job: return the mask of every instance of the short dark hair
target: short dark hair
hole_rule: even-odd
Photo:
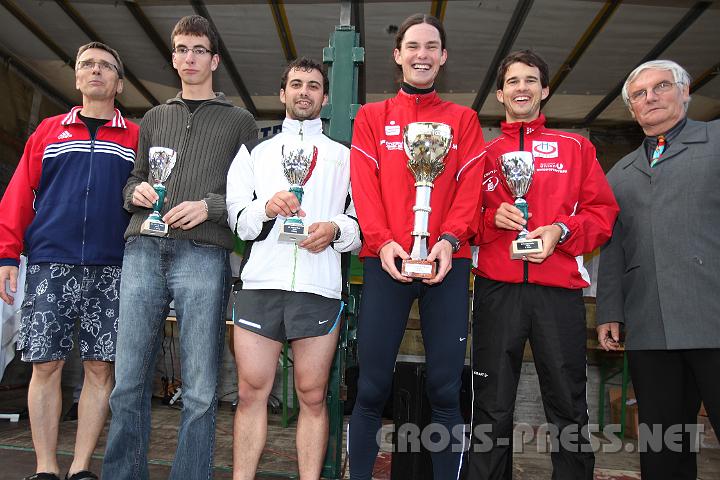
[[[399,27],[395,39],[395,48],[400,50],[403,38],[408,29],[412,26],[425,23],[434,27],[438,30],[441,41],[441,49],[446,49],[446,34],[443,26],[439,19],[434,16],[427,14],[417,13],[406,18]]]
[[[199,15],[189,15],[180,19],[175,26],[171,34],[171,46],[174,50],[174,38],[178,35],[188,35],[200,37],[205,36],[207,37],[210,43],[210,49],[213,54],[218,54],[218,38],[216,33],[207,19]]]
[[[546,62],[536,53],[531,50],[527,49],[513,52],[507,55],[502,61],[498,68],[496,84],[498,90],[502,90],[504,85],[505,75],[510,66],[515,63],[523,63],[529,66],[538,68],[540,75],[540,80],[542,88],[549,87],[549,68]]]
[[[316,61],[308,57],[301,57],[293,60],[287,65],[283,72],[281,79],[281,84],[280,88],[284,90],[286,87],[290,71],[296,69],[306,72],[310,72],[316,70],[321,73],[323,80],[323,94],[329,94],[329,80],[323,65]]]
[[[116,50],[101,42],[94,41],[79,47],[76,57],[75,63],[77,63],[82,53],[83,53],[89,49],[98,49],[103,50],[111,54],[115,60],[117,64],[117,72],[120,79],[124,78],[124,67],[119,55]]]

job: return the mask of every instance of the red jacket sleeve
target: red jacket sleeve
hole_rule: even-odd
[[[605,243],[610,238],[619,209],[612,191],[596,157],[595,147],[587,139],[582,140],[583,183],[577,205],[573,216],[562,215],[555,219],[555,222],[563,222],[570,230],[571,234],[567,241],[561,245],[557,245],[556,249],[573,256],[581,255],[592,251]]]
[[[40,182],[44,145],[36,130],[27,141],[23,154],[0,203],[0,252],[0,266],[18,266],[20,254],[23,250],[23,241],[25,232],[35,216],[33,205],[36,191]]]
[[[482,200],[482,177],[484,170],[484,159],[482,155],[484,144],[481,126],[474,111],[465,111],[457,141],[458,151],[458,165],[455,173],[457,184],[453,200],[447,216],[442,224],[441,233],[450,233],[462,242],[469,241],[479,229]]]
[[[354,122],[351,154],[350,157],[351,181],[354,203],[364,241],[371,251],[377,254],[383,246],[393,240],[392,233],[389,227],[383,205],[379,179],[379,156],[377,150],[377,143],[366,113],[366,107],[361,107]]]

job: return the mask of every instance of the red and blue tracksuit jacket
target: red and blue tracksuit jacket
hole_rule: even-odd
[[[138,139],[138,126],[124,119],[117,109],[113,118],[98,128],[95,139],[90,138],[89,130],[78,116],[82,107],[76,106],[68,113],[43,120],[27,141],[22,157],[0,203],[0,266],[18,266],[20,253],[24,252],[31,264],[50,262],[84,265],[121,265],[124,248],[123,236],[130,216],[123,208],[122,192],[134,163]]]

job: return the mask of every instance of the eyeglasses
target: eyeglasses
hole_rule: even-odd
[[[683,84],[680,82],[674,82],[662,81],[656,85],[650,90],[656,95],[661,95],[669,92],[677,85]],[[643,100],[647,97],[647,89],[643,89],[632,93],[629,95],[629,99],[630,103],[637,103]]]
[[[196,47],[190,48],[183,46],[178,46],[172,50],[176,55],[181,56],[186,56],[191,50],[195,56],[200,56],[204,55],[208,53],[212,55],[214,52],[204,47]]]
[[[104,61],[85,60],[77,62],[77,70],[92,70],[97,65],[101,71],[106,72],[111,72],[113,71],[119,74],[118,67],[108,62]]]

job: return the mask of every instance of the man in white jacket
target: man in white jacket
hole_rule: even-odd
[[[241,239],[248,242],[241,271],[242,289],[236,298],[234,335],[239,397],[234,426],[233,479],[253,479],[265,442],[267,430],[267,404],[283,342],[290,341],[293,349],[295,386],[300,406],[296,438],[300,479],[320,478],[328,432],[328,418],[325,400],[329,373],[337,343],[343,305],[341,298],[341,253],[358,249],[361,243],[359,229],[350,195],[349,149],[323,135],[320,111],[327,99],[328,79],[320,64],[306,58],[300,58],[288,64],[281,81],[280,99],[286,106],[286,115],[281,132],[272,138],[240,149],[228,173],[227,202],[230,226]],[[283,171],[283,156],[301,145],[306,152],[318,150],[307,177],[301,202],[289,190],[290,184]],[[299,216],[308,227],[309,237],[298,243],[278,240],[285,218]]]

